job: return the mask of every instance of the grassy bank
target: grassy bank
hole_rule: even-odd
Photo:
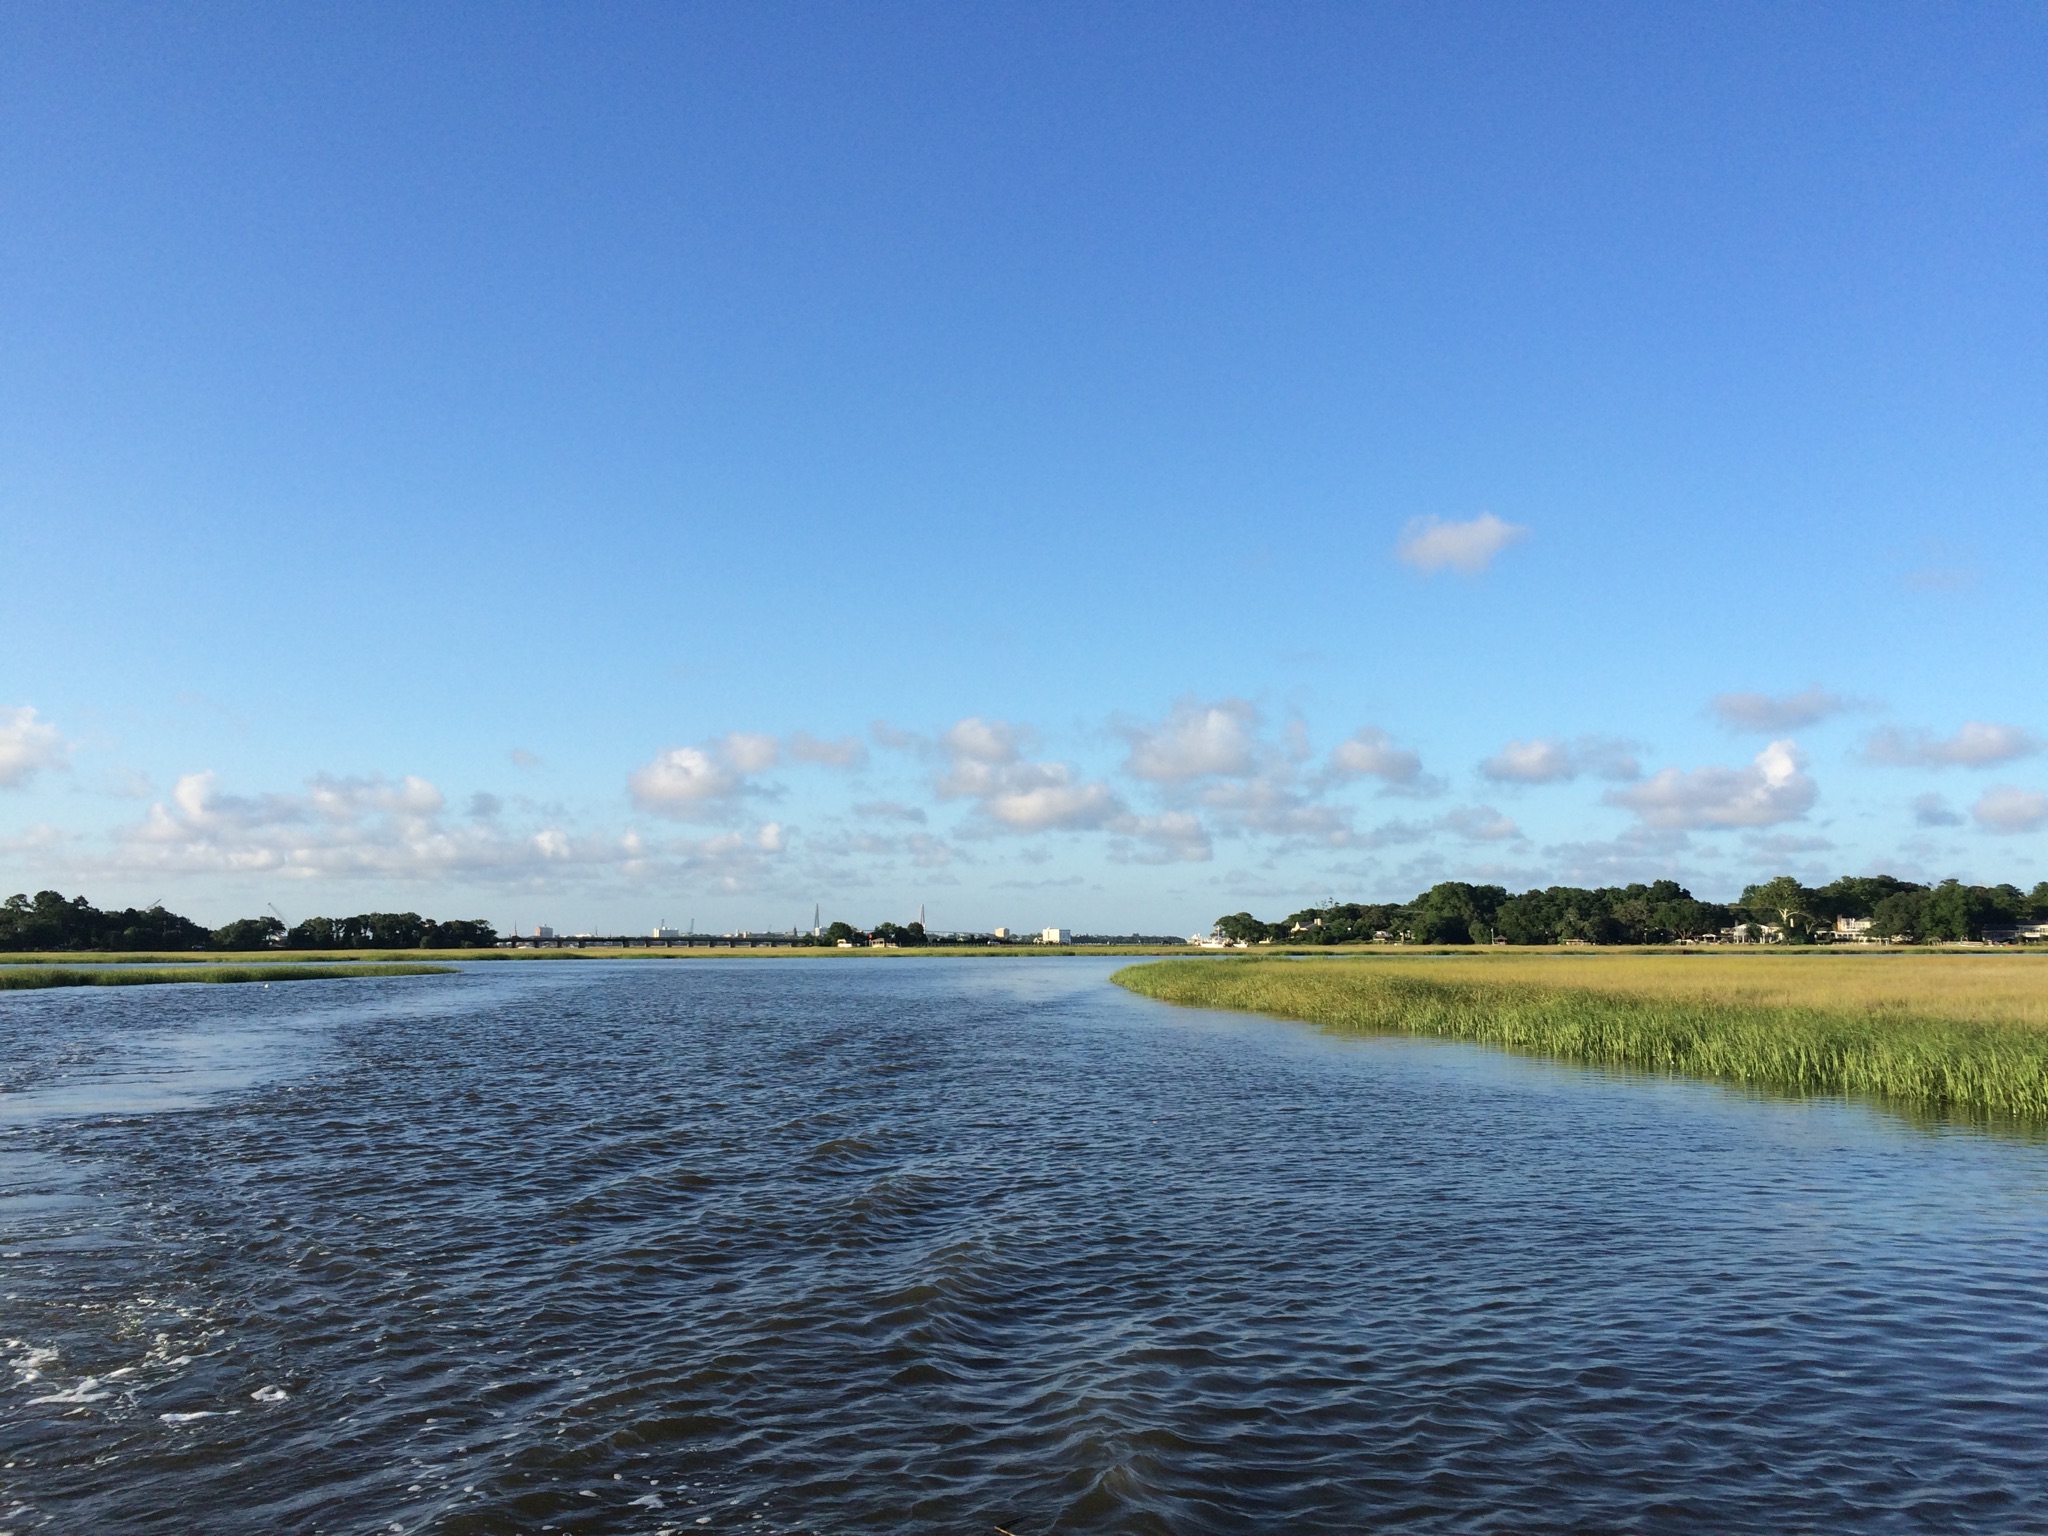
[[[1863,1093],[1931,1109],[2048,1120],[2048,959],[1949,955],[1846,957],[1525,955],[1313,960],[1182,960],[1125,968],[1112,979],[1136,993],[1179,1005],[1256,1012],[1364,1032],[1398,1032],[1469,1041],[1576,1062],[1668,1072],[1796,1093]]]
[[[217,964],[162,966],[119,965],[101,969],[78,969],[44,965],[0,967],[0,990],[180,983],[261,983],[402,975],[453,974],[451,967],[427,964],[380,963],[372,964]]]

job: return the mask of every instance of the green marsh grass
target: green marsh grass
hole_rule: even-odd
[[[1179,1005],[1263,1013],[1344,1030],[1411,1034],[1468,1041],[1580,1063],[1672,1073],[1797,1094],[1863,1094],[1935,1111],[2048,1121],[2048,960],[2022,956],[1718,957],[1660,954],[1587,957],[1524,954],[1499,957],[1173,960],[1121,969],[1112,979],[1133,992]]]
[[[261,983],[402,975],[454,974],[453,968],[444,965],[384,963],[366,964],[284,964],[262,965],[214,964],[166,966],[120,965],[97,970],[43,965],[0,967],[0,990],[180,983]]]

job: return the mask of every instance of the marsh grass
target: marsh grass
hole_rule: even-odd
[[[0,990],[183,983],[261,983],[404,975],[455,974],[452,967],[426,964],[331,964],[240,965],[217,964],[152,966],[123,965],[99,969],[82,969],[43,965],[0,967]]]
[[[1126,968],[1111,978],[1133,992],[1180,1005],[1256,1012],[1360,1032],[1395,1032],[1471,1041],[1576,1062],[1674,1073],[1800,1094],[1861,1094],[1927,1109],[2038,1121],[2048,1119],[2048,962],[2027,957],[1962,956],[1761,958],[1639,954],[1620,956],[1453,956],[1435,959],[1177,960]]]

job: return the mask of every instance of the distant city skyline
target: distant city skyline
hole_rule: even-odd
[[[1783,11],[1028,8],[175,11],[25,5],[0,16],[0,602],[0,884],[227,919],[388,909],[607,933],[912,919],[949,929],[1193,933],[1224,912],[1408,897],[1440,878],[1529,886],[1675,878],[1711,900],[1776,873],[2022,882],[2048,877],[2048,433],[2048,17],[2036,9]]]

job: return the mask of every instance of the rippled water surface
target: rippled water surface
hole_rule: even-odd
[[[916,960],[482,963],[458,975],[252,987],[145,987],[0,997],[0,1532],[1014,1531],[2048,1531],[2048,1151],[2017,1138],[1914,1126],[1861,1105],[1772,1101],[1412,1040],[1335,1038],[1283,1023],[1171,1010],[1106,985],[1107,963]]]

